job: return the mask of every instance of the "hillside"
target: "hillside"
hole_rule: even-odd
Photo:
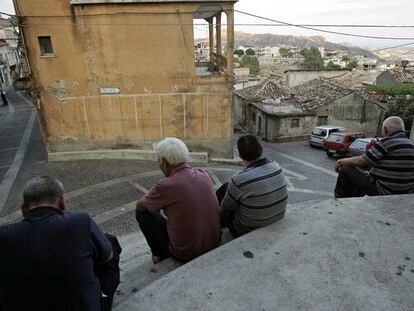
[[[252,34],[241,32],[235,32],[235,48],[241,45],[246,46],[252,45],[255,46],[267,46],[290,45],[295,46],[301,49],[308,48],[312,46],[323,47],[326,49],[333,49],[347,51],[349,55],[353,56],[356,55],[363,55],[367,57],[377,58],[377,56],[372,53],[368,51],[358,47],[339,44],[334,43],[326,41],[324,37],[318,36],[309,37],[297,36],[293,36],[269,34]]]

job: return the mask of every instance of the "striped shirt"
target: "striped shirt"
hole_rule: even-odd
[[[241,172],[232,176],[229,186],[221,205],[224,210],[234,211],[233,228],[240,234],[246,233],[254,229],[268,225],[282,219],[286,209],[288,196],[285,178],[281,167],[275,162],[265,158],[250,165]]]
[[[373,146],[370,150],[361,156],[372,165],[370,174],[376,181],[378,192],[383,195],[395,194],[414,193],[414,144],[407,138],[403,132],[398,132],[391,136],[382,139]]]

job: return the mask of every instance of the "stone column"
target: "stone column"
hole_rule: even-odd
[[[209,23],[209,48],[210,62],[211,62],[213,58],[212,56],[214,52],[214,32],[213,17],[212,17],[207,20]]]
[[[217,13],[216,16],[216,53],[219,55],[223,54],[222,53],[222,45],[221,28],[221,12]]]
[[[233,76],[234,58],[233,54],[234,52],[234,14],[233,10],[228,10],[227,12],[226,10],[227,20],[227,68],[228,80],[229,78],[232,82],[233,80]],[[233,87],[232,84],[231,87]]]

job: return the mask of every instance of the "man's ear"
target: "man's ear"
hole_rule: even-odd
[[[65,198],[61,197],[58,199],[58,207],[62,212],[66,209],[64,199]]]
[[[24,202],[21,206],[21,212],[24,218],[25,216],[26,218],[26,216],[28,213],[30,209],[28,205],[25,203]]]

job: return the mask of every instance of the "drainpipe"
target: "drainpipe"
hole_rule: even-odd
[[[24,28],[20,27],[20,12],[17,4],[17,0],[13,0],[13,3],[16,14],[18,25],[19,30],[23,45],[24,51],[25,51],[24,55],[28,71],[28,72],[31,77],[32,72],[28,58],[27,53],[27,51],[25,39],[23,29]]]

